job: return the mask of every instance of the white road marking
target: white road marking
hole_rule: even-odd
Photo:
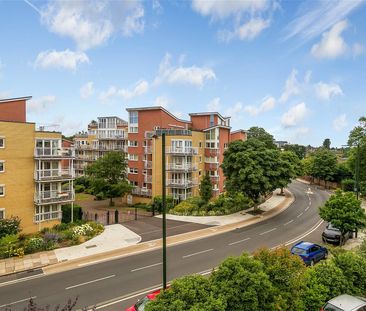
[[[148,268],[164,264],[161,262],[158,263],[153,264],[146,266],[142,267],[131,270],[131,272],[134,272],[139,271],[144,269],[148,269]]]
[[[310,207],[311,206],[307,206],[305,209],[306,212]]]
[[[25,277],[20,279],[14,280],[9,281],[0,283],[0,287],[6,286],[9,285],[16,283],[25,282],[23,281],[31,280],[37,278],[43,277],[44,275],[42,272],[41,274],[33,275],[34,276]]]
[[[276,230],[278,228],[274,228],[272,229],[261,233],[258,235],[263,235],[271,232]]]
[[[113,274],[114,275],[111,275],[101,278],[86,282],[78,284],[64,288],[67,290],[78,287],[89,284],[101,281],[107,279],[117,276]]]
[[[285,246],[289,245],[293,243],[302,239],[313,232],[317,229],[318,229],[320,225],[325,221],[321,220],[315,225],[315,226],[305,233],[304,234],[297,237],[285,243]]]
[[[37,298],[37,296],[34,296],[27,298],[13,302],[8,303],[3,305],[0,305],[0,309],[1,308],[13,305],[21,302],[28,301],[28,300]]]
[[[246,238],[246,239],[241,240],[230,243],[227,245],[231,245],[229,246],[233,245],[243,242],[250,240],[250,238]]]
[[[285,226],[293,222],[294,220],[293,219],[284,224],[284,226]]]
[[[298,215],[297,214],[297,218],[301,217],[303,214],[303,212]]]
[[[187,258],[197,255],[208,252],[213,250],[215,249],[210,248],[212,249],[209,249],[202,251],[187,255],[181,257],[183,258],[185,258],[183,259]]]

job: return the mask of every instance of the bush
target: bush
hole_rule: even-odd
[[[343,191],[352,192],[354,191],[355,185],[355,181],[352,179],[344,179],[343,181],[342,179],[342,183],[341,181]]]
[[[151,205],[155,212],[161,213],[162,211],[162,197],[160,194],[159,196],[155,196]],[[166,196],[166,210],[168,211],[174,207],[173,198],[170,196]]]
[[[361,181],[359,185],[360,185],[360,192],[363,197],[366,197],[366,181]]]
[[[44,240],[40,237],[34,237],[25,241],[24,245],[25,251],[25,253],[29,254],[32,253],[43,250],[45,245]]]
[[[94,230],[93,227],[88,224],[84,224],[82,225],[73,227],[72,230],[74,236],[85,236],[91,234],[93,231]]]
[[[95,200],[104,200],[106,197],[104,193],[102,192],[100,192],[95,195]]]
[[[71,221],[71,205],[69,204],[67,204],[62,206],[62,223],[70,223]],[[74,221],[77,221],[82,219],[82,207],[78,205],[74,205],[73,210],[73,217]]]
[[[5,236],[8,235],[15,235],[21,231],[20,226],[20,218],[18,217],[13,217],[12,215],[12,217],[5,219],[0,219],[0,239]]]
[[[82,176],[75,179],[75,186],[84,186],[84,190],[85,189],[90,187],[90,182],[88,178],[84,176]]]
[[[194,201],[195,200],[191,200],[187,199],[188,200],[183,201],[174,207],[174,211],[179,214],[182,215],[191,215],[193,211],[198,211],[199,207]]]
[[[12,235],[7,235],[0,238],[0,258],[6,258],[14,256],[17,248],[18,248],[18,235],[14,234]]]
[[[81,193],[85,191],[85,186],[83,185],[75,185],[75,192],[77,193]]]

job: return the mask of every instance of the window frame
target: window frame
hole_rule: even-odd
[[[5,160],[0,160],[0,163],[2,163],[3,169],[1,170],[0,168],[0,173],[4,173],[6,169],[5,166]]]
[[[0,220],[1,220],[6,218],[5,208],[0,208]],[[1,216],[2,213],[2,218]]]
[[[2,144],[1,146],[0,144],[0,149],[4,149],[6,145],[5,141],[6,143],[5,136],[0,136],[0,141],[1,139],[3,143]]]
[[[0,184],[0,189],[2,186],[3,190],[3,194],[0,194],[0,197],[5,197],[6,192],[5,189],[5,184]]]

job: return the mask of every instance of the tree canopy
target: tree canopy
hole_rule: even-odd
[[[200,195],[203,200],[207,203],[212,197],[213,192],[212,187],[210,176],[206,173],[202,179],[200,185]]]
[[[322,180],[329,181],[333,179],[335,174],[336,174],[337,163],[337,159],[335,154],[331,151],[327,149],[322,148],[318,150],[314,153],[314,155],[312,169],[312,176]]]
[[[356,230],[361,229],[366,227],[366,216],[365,212],[361,206],[361,201],[356,199],[355,195],[350,192],[342,192],[341,190],[337,190],[319,210],[320,217],[325,220],[332,223],[332,225],[339,229],[344,237],[347,232]]]
[[[110,205],[113,205],[112,197],[122,196],[130,191],[132,187],[128,184],[127,177],[127,163],[124,154],[114,151],[112,151],[107,153],[89,166],[87,167],[86,171],[86,175],[89,180],[94,193],[103,193],[105,197],[110,198]]]
[[[330,149],[331,144],[331,140],[328,138],[326,138],[323,142],[323,148],[328,149]]]
[[[284,146],[284,150],[287,151],[291,151],[295,153],[299,158],[300,159],[304,159],[306,155],[306,147],[302,145],[294,144],[288,144]]]
[[[266,130],[260,127],[251,127],[247,132],[247,138],[248,140],[252,139],[256,139],[264,143],[267,148],[276,148],[276,146],[274,143],[274,139],[272,135],[265,131]]]

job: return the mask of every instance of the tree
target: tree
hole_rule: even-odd
[[[329,138],[326,138],[323,142],[323,148],[328,149],[329,151],[331,143],[331,142]]]
[[[212,195],[212,185],[211,181],[210,176],[206,173],[202,179],[201,181],[200,188],[200,195],[201,197],[206,203],[211,199]]]
[[[344,239],[346,232],[353,231],[364,228],[366,227],[366,214],[361,205],[361,201],[357,200],[354,194],[350,192],[345,193],[340,190],[337,190],[334,195],[331,196],[325,204],[324,206],[320,207],[319,212],[321,218],[329,222],[341,231],[341,244],[343,244]]]
[[[366,117],[361,117],[359,120],[359,126],[356,126],[350,133],[348,141],[348,144],[350,147],[355,146],[358,144],[362,144],[366,143]]]
[[[258,202],[260,195],[264,195],[276,189],[277,185],[277,179],[279,175],[279,164],[280,152],[279,150],[266,147],[265,143],[253,138],[246,141],[235,141],[230,144],[228,149],[224,153],[224,158],[223,163],[221,166],[226,177],[225,185],[227,190],[230,192],[241,192],[253,200]]]
[[[86,176],[90,179],[90,183],[93,190],[94,194],[103,193],[106,197],[110,199],[109,205],[113,207],[113,197],[122,196],[127,193],[131,190],[131,185],[128,184],[127,177],[127,165],[125,155],[115,151],[112,151],[107,153],[92,164],[86,168]]]
[[[299,159],[296,154],[290,151],[284,151],[280,153],[279,161],[277,169],[278,171],[278,175],[275,184],[277,188],[281,188],[281,194],[283,194],[283,188],[287,186],[292,180],[298,176],[302,175],[302,168],[301,163]]]
[[[325,181],[326,182],[332,180],[333,180],[333,178],[336,173],[337,159],[335,154],[329,150],[323,148],[318,150],[314,153],[314,158],[312,170],[312,175],[317,178]]]
[[[294,144],[288,144],[284,146],[284,150],[287,151],[291,151],[295,153],[299,158],[301,160],[305,158],[306,154],[306,147],[302,145]]]
[[[247,132],[247,138],[248,140],[252,139],[256,139],[264,143],[267,148],[271,148],[275,150],[276,146],[274,143],[274,139],[272,135],[265,131],[266,130],[260,127],[251,127]]]

